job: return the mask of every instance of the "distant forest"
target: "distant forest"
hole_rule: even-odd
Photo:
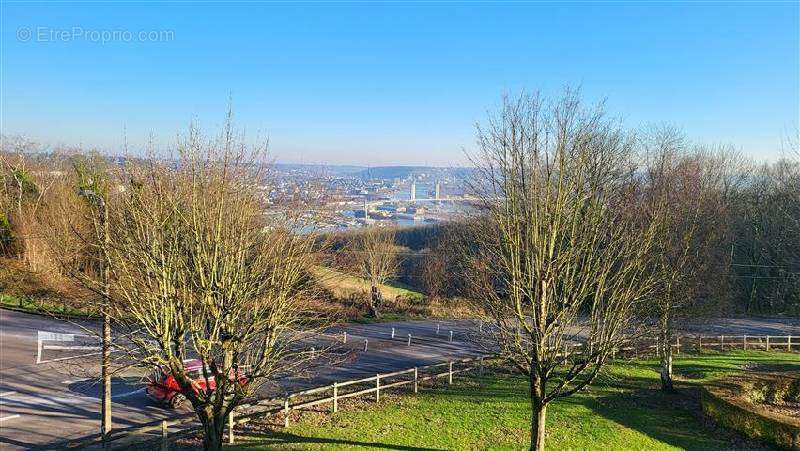
[[[685,155],[687,171],[705,172],[711,166],[719,176],[714,183],[703,184],[701,189],[713,190],[715,202],[705,203],[700,226],[704,239],[695,247],[691,276],[683,282],[685,289],[692,293],[693,300],[686,310],[699,313],[711,311],[727,314],[782,314],[800,317],[800,168],[796,159],[786,158],[770,164],[750,164],[731,154],[723,153]],[[463,223],[450,223],[400,228],[395,231],[396,244],[408,250],[403,255],[398,280],[432,296],[450,297],[467,295],[460,265],[459,253],[465,243],[461,243]]]

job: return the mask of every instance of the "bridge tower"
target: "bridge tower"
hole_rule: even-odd
[[[410,191],[410,199],[413,203],[416,199],[416,181],[414,180],[413,179],[411,184]]]
[[[440,200],[440,183],[438,180],[435,185],[435,200]]]

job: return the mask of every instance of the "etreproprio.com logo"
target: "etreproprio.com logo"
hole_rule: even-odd
[[[119,29],[112,30],[108,29],[87,29],[78,26],[69,28],[37,27],[32,28],[26,27],[17,28],[16,38],[22,42],[86,42],[102,44],[117,42],[131,43],[154,42],[168,42],[174,40],[175,34],[173,30],[141,30],[135,31]]]

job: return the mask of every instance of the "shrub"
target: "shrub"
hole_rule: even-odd
[[[788,402],[793,402],[797,403],[800,402],[800,377],[795,377],[788,386],[784,400]]]
[[[755,404],[769,404],[776,405],[785,402],[800,402],[800,377],[788,376],[790,377],[773,377],[766,379],[760,379],[753,381],[748,381],[741,384],[741,395],[749,401]]]
[[[717,392],[712,388],[707,387],[702,390],[701,401],[703,412],[723,426],[737,430],[752,438],[768,441],[782,448],[800,450],[800,422],[786,422],[772,416],[765,415],[748,408],[747,403],[728,398]]]

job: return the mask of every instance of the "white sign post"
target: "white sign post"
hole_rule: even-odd
[[[37,355],[36,362],[37,364],[41,363],[41,355],[42,351],[43,341],[49,341],[70,342],[74,341],[74,334],[59,333],[44,331],[38,331],[37,350]]]
[[[44,349],[63,350],[72,350],[97,351],[102,348],[99,346],[69,346],[51,345],[45,346],[44,341],[65,342],[74,342],[76,336],[85,336],[80,334],[51,332],[47,331],[38,331],[36,364],[70,359],[90,355],[97,354],[97,352],[75,356],[65,357],[43,361],[42,358],[42,352]]]

